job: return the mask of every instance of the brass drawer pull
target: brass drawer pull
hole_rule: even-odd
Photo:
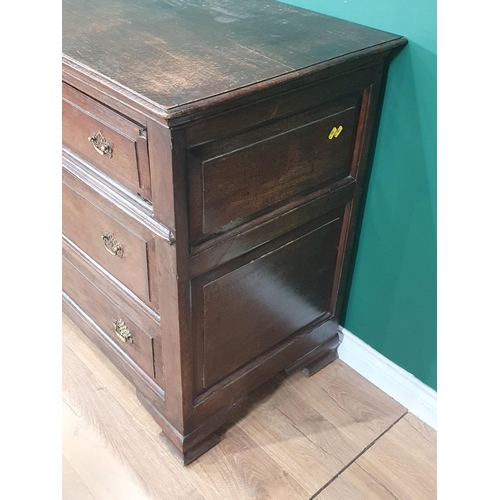
[[[97,152],[101,155],[108,155],[110,158],[112,155],[112,147],[110,143],[106,140],[100,131],[91,135],[88,139],[92,144]]]
[[[107,233],[103,233],[101,237],[103,239],[106,250],[113,255],[122,258],[123,256],[123,248],[119,242],[116,239],[113,234]]]
[[[133,343],[132,336],[128,328],[122,319],[118,319],[113,321],[114,330],[117,336],[125,343]]]

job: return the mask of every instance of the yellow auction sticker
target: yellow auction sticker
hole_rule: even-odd
[[[338,127],[333,127],[328,137],[330,140],[339,136],[343,129],[342,125]]]

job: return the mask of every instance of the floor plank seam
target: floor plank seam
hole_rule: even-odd
[[[75,414],[78,418],[82,418],[81,417],[74,409],[69,402],[65,399],[64,394],[61,401],[68,407],[71,412]]]
[[[433,440],[429,438],[429,436],[423,432],[420,428],[416,427],[411,421],[408,421],[411,426],[428,442],[432,444],[433,444]],[[415,414],[410,414],[413,415]],[[409,413],[411,413],[410,411]]]
[[[279,377],[250,398],[247,410],[235,415],[234,421],[221,428],[219,433],[226,434],[220,444],[190,467],[184,468],[174,459],[158,435],[159,425],[137,400],[130,382],[82,336],[74,337],[69,322],[62,339],[66,363],[63,372],[63,438],[63,485],[68,497],[89,500],[126,496],[134,499],[173,498],[180,500],[216,500],[268,498],[275,500],[317,500],[331,498],[383,498],[389,500],[435,498],[436,483],[435,450],[436,433],[401,404],[395,404],[343,365],[314,379],[302,379],[299,372],[295,377]],[[150,456],[149,465],[144,465],[143,458]],[[118,415],[120,424],[117,430],[114,420]]]
[[[297,431],[311,443],[326,454],[330,456],[331,456],[331,453],[324,449],[323,447],[316,443],[308,437],[306,433],[302,432],[290,418],[277,407],[273,405],[275,409],[285,417],[295,429]]]
[[[386,491],[390,496],[396,500],[399,500],[397,496],[392,492],[384,485],[381,483],[379,479],[367,471],[362,465],[358,464],[357,465],[358,467],[366,473],[369,477]]]
[[[313,495],[308,500],[313,500],[346,470],[354,463],[369,449],[376,443],[386,434],[399,422],[408,414],[407,408],[404,413],[385,430],[374,440],[368,445],[358,454],[349,462],[335,475],[326,483]]]

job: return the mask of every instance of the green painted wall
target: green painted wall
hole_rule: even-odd
[[[431,387],[437,389],[436,374],[436,157],[437,116],[436,109],[436,0],[403,1],[399,0],[287,0],[286,3],[386,31],[405,36],[410,44],[394,59],[390,67],[381,121],[360,236],[351,289],[343,321],[344,326],[372,347]]]

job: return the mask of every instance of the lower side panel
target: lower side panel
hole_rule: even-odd
[[[195,398],[205,397],[212,387],[226,383],[233,374],[242,375],[253,361],[271,351],[282,343],[286,344],[302,331],[330,317],[335,272],[338,266],[338,253],[341,230],[342,210],[336,210],[294,231],[272,241],[197,278],[192,281],[192,296],[193,332],[195,351]]]

